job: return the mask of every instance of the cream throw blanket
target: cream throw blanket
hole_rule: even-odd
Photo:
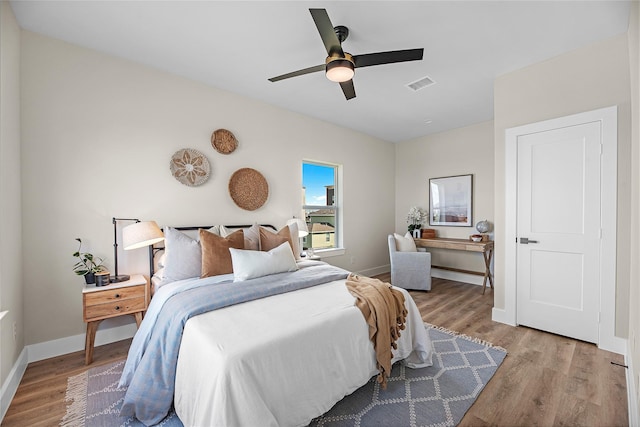
[[[377,366],[379,373],[377,380],[384,390],[391,370],[392,350],[397,348],[396,342],[400,336],[400,331],[405,329],[407,311],[404,304],[404,295],[389,284],[376,279],[350,274],[346,282],[347,289],[356,299],[355,304],[361,311],[369,327],[369,337],[373,344],[376,355]]]

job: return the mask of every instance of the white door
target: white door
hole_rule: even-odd
[[[517,136],[517,243],[516,247],[517,289],[517,323],[550,332],[594,343],[598,343],[598,326],[600,269],[601,207],[600,192],[601,166],[601,122],[588,123]]]

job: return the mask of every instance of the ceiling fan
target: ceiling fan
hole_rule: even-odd
[[[318,65],[270,78],[267,80],[274,82],[315,72],[324,71],[329,80],[339,83],[347,100],[354,98],[356,94],[352,78],[356,68],[393,63],[422,60],[423,56],[423,48],[382,52],[359,55],[352,55],[342,50],[342,43],[348,38],[349,30],[344,26],[333,26],[325,9],[309,9],[328,54],[324,64]]]

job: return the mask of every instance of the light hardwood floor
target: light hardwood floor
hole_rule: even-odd
[[[460,426],[628,426],[625,368],[611,363],[624,364],[622,356],[601,350],[594,345],[523,327],[514,327],[490,321],[494,295],[490,289],[482,296],[481,287],[433,278],[432,292],[410,291],[426,322],[489,341],[508,350],[508,356],[461,422]],[[67,378],[88,369],[84,364],[84,351],[30,364],[1,426],[57,426],[67,409],[64,401]],[[125,358],[131,340],[127,340],[95,348],[93,367]],[[389,275],[380,275],[381,280],[389,281]]]

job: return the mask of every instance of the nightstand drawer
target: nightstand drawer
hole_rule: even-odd
[[[91,305],[87,305],[85,308],[85,321],[89,321],[104,318],[108,318],[120,315],[143,311],[146,307],[144,295],[134,298],[130,298],[117,301],[113,301],[101,304]]]
[[[145,297],[146,289],[146,285],[139,285],[137,286],[133,286],[108,290],[102,290],[98,292],[86,293],[84,294],[85,302],[84,300],[86,306],[90,306],[134,298]]]

